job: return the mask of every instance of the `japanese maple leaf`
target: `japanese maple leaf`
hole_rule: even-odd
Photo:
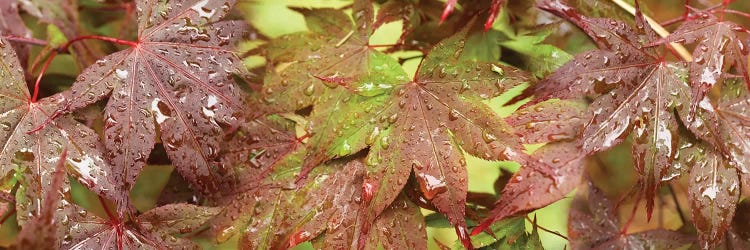
[[[465,203],[467,187],[467,175],[463,151],[490,160],[514,160],[530,165],[535,164],[523,152],[520,139],[515,135],[512,128],[482,102],[499,95],[509,88],[527,81],[528,76],[514,68],[462,59],[467,29],[438,44],[424,59],[413,81],[398,86],[385,106],[385,113],[376,117],[381,131],[373,140],[368,157],[368,174],[363,187],[369,207],[367,217],[374,218],[390,204],[406,183],[413,169],[417,180],[424,194],[441,213],[445,214],[461,236],[467,236],[464,219]]]
[[[712,87],[723,78],[733,67],[750,85],[750,79],[747,69],[749,52],[743,40],[747,31],[742,26],[715,16],[706,12],[698,12],[690,16],[695,17],[685,22],[666,38],[658,42],[678,42],[690,44],[697,44],[697,48],[693,52],[693,60],[690,64],[690,83],[692,90],[692,100],[688,118],[691,120],[699,103]]]
[[[292,247],[302,242],[310,240],[325,232],[323,243],[328,248],[338,249],[343,248],[354,248],[360,244],[359,232],[363,224],[360,219],[362,208],[362,183],[365,166],[359,159],[347,161],[338,160],[314,169],[310,174],[311,181],[296,189],[288,189],[284,187],[294,187],[295,173],[299,170],[299,166],[283,169],[275,169],[275,173],[266,180],[267,185],[242,194],[222,211],[212,224],[218,239],[221,243],[241,231],[240,245],[249,249],[275,249]],[[414,205],[406,200],[396,204],[392,211],[380,218],[382,222],[375,224],[385,227],[396,220],[410,219],[412,223],[398,223],[403,230],[393,234],[402,234],[411,240],[401,241],[407,245],[422,246],[426,245],[424,222],[417,220],[418,210]],[[386,247],[392,238],[388,237],[376,242],[382,242]]]
[[[267,50],[268,63],[277,67],[270,69],[265,81],[262,99],[265,103],[265,111],[270,113],[294,111],[312,105],[308,129],[310,136],[307,153],[300,176],[303,180],[314,167],[327,160],[352,154],[358,152],[367,146],[366,140],[362,139],[376,129],[374,124],[368,120],[383,109],[384,101],[389,97],[385,94],[391,92],[394,84],[406,81],[406,75],[396,61],[389,56],[375,50],[368,45],[368,38],[372,31],[372,5],[369,1],[357,0],[353,7],[355,22],[353,27],[350,18],[341,11],[329,9],[313,10],[300,10],[306,17],[307,24],[311,32],[298,33],[284,36],[271,42]],[[361,83],[354,87],[355,82]]]
[[[546,0],[539,2],[538,7],[571,22],[579,27],[592,39],[599,49],[582,53],[536,84],[527,89],[519,96],[513,99],[510,103],[522,100],[532,95],[536,97],[532,103],[553,98],[567,99],[580,97],[588,95],[595,97],[622,85],[631,85],[640,77],[658,63],[660,58],[653,47],[646,47],[642,41],[654,41],[657,37],[640,14],[637,18],[638,26],[636,30],[625,23],[620,21],[603,18],[591,18],[581,14],[561,0]]]
[[[33,134],[26,133],[47,120],[59,104],[66,100],[59,94],[34,102],[28,90],[23,75],[23,69],[19,64],[15,54],[6,40],[0,40],[0,113],[0,176],[8,176],[15,173],[21,176],[20,181],[22,188],[16,206],[19,221],[23,223],[32,215],[37,214],[39,206],[44,203],[49,191],[48,186],[52,178],[55,167],[63,150],[67,149],[67,162],[70,174],[85,186],[99,194],[112,199],[119,200],[128,205],[126,197],[112,195],[108,191],[114,188],[113,180],[108,177],[111,166],[103,159],[103,147],[98,140],[98,135],[92,130],[67,116],[57,119],[43,129]],[[68,188],[67,179],[63,187]]]
[[[748,154],[750,154],[750,139],[747,135],[750,131],[750,117],[747,110],[750,105],[750,95],[743,81],[727,81],[722,85],[721,96],[715,105],[706,95],[699,103],[694,116],[692,122],[685,122],[686,126],[699,138],[711,145],[711,150],[703,149],[692,154],[699,158],[692,161],[693,169],[690,173],[691,185],[689,191],[693,217],[698,230],[702,246],[713,246],[720,242],[729,224],[728,218],[732,218],[736,204],[739,199],[739,186],[746,187],[750,182]],[[684,121],[688,121],[689,112],[685,106],[680,114]]]
[[[221,153],[221,163],[224,168],[231,170],[224,181],[230,189],[221,191],[229,197],[255,188],[277,168],[282,168],[290,166],[299,166],[305,153],[301,138],[297,138],[294,133],[294,123],[281,117],[270,116],[266,118],[259,118],[243,123],[226,141],[227,146]]]
[[[573,249],[679,249],[693,243],[693,239],[689,237],[673,231],[658,229],[629,234],[620,230],[620,226],[616,214],[616,210],[607,197],[589,181],[587,189],[581,188],[571,206],[569,218],[568,234],[570,238],[570,244]]]
[[[45,195],[44,200],[44,204],[40,204],[41,207],[37,215],[33,217],[25,224],[17,237],[17,245],[27,249],[51,249],[57,247],[57,241],[56,235],[58,230],[65,230],[61,227],[55,227],[54,220],[55,210],[64,194],[63,193],[64,178],[67,177],[64,170],[67,157],[67,149],[64,149],[58,160],[48,187],[48,191]]]
[[[67,229],[56,236],[62,240],[57,248],[64,249],[198,249],[197,245],[188,239],[177,237],[181,235],[193,233],[200,228],[219,211],[219,209],[185,204],[172,204],[152,209],[131,220],[124,220],[108,213],[109,219],[105,219],[87,212],[74,204],[70,204],[66,209],[56,213],[56,222]]]
[[[376,51],[369,47],[369,35],[373,32],[371,27],[373,15],[372,4],[366,0],[356,0],[353,9],[355,23],[343,11],[331,9],[297,10],[305,15],[307,27],[311,32],[303,32],[286,35],[271,41],[266,52],[269,64],[274,66],[265,79],[263,90],[262,101],[269,105],[263,108],[269,113],[273,113],[295,111],[312,105],[316,105],[331,98],[340,95],[343,90],[337,86],[347,87],[348,84],[366,75],[368,71],[370,54]]]
[[[738,170],[730,165],[721,155],[711,149],[704,147],[694,153],[695,158],[690,172],[688,196],[690,203],[692,221],[698,231],[699,244],[703,248],[714,248],[721,244],[730,225],[740,198],[740,183]]]
[[[202,0],[156,1],[138,0],[136,4],[138,19],[138,42],[121,42],[131,47],[104,57],[84,71],[66,94],[71,98],[61,108],[61,112],[68,112],[84,107],[109,96],[105,110],[104,141],[108,152],[107,157],[116,169],[111,173],[119,184],[115,192],[128,193],[154,146],[158,130],[161,141],[170,159],[180,174],[186,178],[197,191],[209,197],[220,189],[216,181],[223,171],[215,161],[219,154],[225,128],[235,127],[242,108],[242,98],[240,90],[234,84],[233,75],[245,76],[247,72],[240,59],[231,49],[234,42],[242,39],[246,28],[240,21],[220,21],[230,10],[235,1],[228,0]]]
[[[580,135],[584,122],[585,105],[579,101],[557,100],[551,100],[523,108],[507,118],[509,124],[513,126],[524,144],[548,143],[531,155],[543,163],[542,167],[548,168],[544,172],[537,168],[526,166],[517,171],[502,188],[499,199],[495,202],[493,210],[488,214],[488,218],[472,231],[473,236],[486,230],[495,222],[524,212],[543,207],[563,198],[578,185],[584,169],[583,160],[585,156],[581,151]]]
[[[552,97],[565,98],[578,98],[589,93],[596,98],[589,108],[589,120],[584,128],[582,148],[586,154],[592,154],[606,150],[620,143],[633,131],[633,146],[632,151],[635,169],[639,175],[639,181],[646,193],[649,218],[654,205],[653,199],[659,184],[666,175],[677,152],[679,143],[677,118],[673,115],[675,108],[687,102],[689,95],[688,86],[683,78],[687,75],[685,67],[678,63],[670,63],[655,54],[655,48],[648,48],[644,45],[659,38],[637,8],[635,28],[614,20],[585,17],[558,0],[543,1],[540,7],[573,22],[589,35],[600,48],[580,55],[532,88],[528,93],[536,93],[543,99]]]
[[[538,158],[540,162],[546,163],[553,175],[549,176],[532,167],[523,167],[512,176],[510,180],[501,191],[500,198],[493,209],[488,215],[486,220],[472,230],[472,235],[476,235],[484,231],[497,221],[525,212],[546,206],[563,198],[579,185],[584,169],[584,162],[585,154],[581,154],[580,141],[561,141],[548,144],[534,152],[533,156]]]

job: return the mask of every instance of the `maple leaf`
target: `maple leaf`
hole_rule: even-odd
[[[389,212],[384,212],[374,225],[391,230],[402,229],[398,231],[372,233],[376,239],[359,238],[363,225],[360,216],[362,208],[362,183],[365,165],[357,159],[347,161],[343,159],[315,168],[310,174],[311,181],[296,189],[286,187],[294,187],[294,175],[299,169],[299,165],[291,168],[279,168],[266,180],[266,185],[241,195],[224,209],[214,221],[212,230],[221,243],[241,231],[240,245],[252,249],[275,249],[292,247],[302,242],[310,240],[325,232],[323,243],[326,248],[351,248],[369,242],[370,245],[378,243],[385,245],[402,243],[418,247],[426,245],[424,225],[414,204],[404,199],[393,204]],[[402,223],[409,220],[413,223]]]
[[[548,176],[536,169],[529,167],[523,167],[512,176],[510,180],[501,191],[500,198],[493,209],[488,215],[486,220],[472,230],[472,235],[476,235],[486,230],[496,221],[521,213],[546,206],[563,198],[579,185],[584,169],[583,161],[586,156],[581,153],[580,142],[574,141],[562,141],[548,144],[534,152],[532,156],[537,158],[548,166],[552,176]]]
[[[750,138],[748,134],[750,130],[750,117],[747,111],[750,106],[750,95],[743,81],[727,79],[722,84],[719,98],[714,101],[708,96],[704,96],[698,103],[695,111],[692,115],[687,106],[680,109],[679,115],[686,126],[692,133],[714,147],[716,152],[729,161],[731,165],[739,170],[743,186],[750,185],[750,161],[748,157],[750,153]]]
[[[731,223],[738,202],[740,197],[740,183],[737,169],[734,168],[722,157],[713,150],[704,148],[694,153],[694,158],[693,167],[690,173],[688,196],[690,201],[692,219],[695,226],[698,231],[699,240],[702,248],[708,248],[715,247],[723,241],[725,234]]]
[[[722,87],[721,97],[716,105],[706,96],[700,101],[692,121],[684,123],[692,133],[713,147],[709,149],[694,150],[692,154],[695,158],[692,163],[693,169],[690,173],[690,183],[689,196],[693,210],[694,222],[698,230],[702,246],[713,246],[719,243],[716,239],[722,239],[729,224],[728,218],[732,218],[737,203],[739,199],[739,186],[746,186],[750,181],[747,170],[750,166],[747,157],[750,147],[748,143],[748,131],[750,118],[746,111],[750,105],[750,97],[743,81],[725,81]],[[689,114],[688,107],[683,107],[680,113],[682,120],[687,122]]]
[[[638,29],[635,30],[623,22],[605,18],[591,18],[581,14],[561,0],[546,0],[540,1],[538,7],[573,23],[583,30],[592,39],[599,49],[586,52],[580,54],[541,81],[527,89],[519,96],[510,101],[511,104],[533,95],[538,102],[552,98],[569,99],[590,95],[594,97],[606,93],[620,85],[631,85],[660,61],[654,47],[647,47],[641,42],[646,39],[656,41],[656,35],[639,15]]]
[[[300,182],[316,166],[327,160],[356,153],[365,148],[377,138],[379,130],[372,121],[373,117],[383,112],[387,100],[395,84],[402,83],[408,79],[398,63],[391,57],[375,50],[368,45],[368,38],[372,31],[372,4],[368,1],[355,1],[354,10],[356,22],[354,28],[351,21],[342,11],[329,9],[313,10],[298,10],[306,15],[307,25],[312,32],[297,33],[285,36],[271,42],[267,50],[269,64],[277,66],[269,71],[265,80],[262,99],[265,103],[264,110],[268,113],[295,111],[313,104],[307,131],[310,135],[302,170],[300,174]],[[288,49],[297,46],[305,49]]]
[[[493,210],[489,213],[486,220],[472,230],[472,235],[476,235],[493,226],[493,222],[524,212],[543,207],[563,198],[579,184],[581,175],[584,169],[583,162],[585,155],[581,151],[580,135],[584,121],[585,105],[579,101],[563,100],[551,100],[526,107],[516,112],[506,119],[512,125],[524,144],[548,143],[533,153],[530,157],[538,159],[545,170],[528,166],[523,167],[501,186],[500,199],[495,202]]]
[[[673,231],[658,229],[629,234],[620,230],[619,221],[616,216],[616,210],[604,193],[588,181],[588,188],[581,188],[573,201],[569,216],[568,234],[570,238],[571,248],[576,249],[680,249],[687,245],[692,244],[694,240],[687,236]]]
[[[275,168],[282,168],[301,164],[302,158],[306,152],[301,140],[297,138],[293,132],[294,123],[283,118],[274,116],[270,116],[266,118],[259,118],[243,123],[231,136],[226,142],[226,147],[221,153],[221,163],[225,169],[232,169],[224,181],[230,189],[221,191],[226,193],[224,196],[229,197],[258,187],[267,176],[274,172]]]
[[[353,9],[357,23],[352,23],[351,19],[341,11],[332,9],[296,10],[305,15],[307,25],[310,32],[295,33],[272,40],[267,48],[268,65],[278,66],[275,70],[269,71],[264,83],[262,100],[269,105],[264,107],[266,112],[273,113],[295,111],[321,102],[341,94],[342,90],[336,86],[346,85],[366,75],[369,68],[369,56],[376,51],[368,46],[368,37],[372,32],[371,28],[373,12],[371,2],[363,0],[357,0]],[[297,98],[285,98],[293,95]],[[281,66],[278,70],[279,64],[289,64]]]
[[[221,139],[226,128],[235,127],[242,109],[242,96],[239,88],[235,87],[233,75],[245,76],[247,72],[237,55],[231,49],[233,43],[243,38],[247,27],[239,21],[220,21],[230,10],[234,1],[222,0],[147,1],[141,0],[136,2],[138,18],[138,42],[125,42],[130,48],[108,55],[83,71],[66,95],[71,99],[61,108],[60,112],[69,112],[89,105],[108,96],[109,100],[105,109],[104,142],[108,152],[107,157],[115,168],[111,174],[119,184],[114,192],[124,194],[128,193],[154,146],[157,136],[157,130],[167,154],[179,173],[189,181],[194,189],[209,197],[221,188],[216,182],[224,170],[217,167],[216,159],[221,151]]]
[[[584,121],[586,120],[585,114],[586,106],[583,102],[572,100],[550,100],[544,102],[523,108],[513,113],[506,120],[515,130],[524,144],[532,144],[552,142],[566,140],[576,140],[580,135]]]
[[[44,204],[41,204],[41,208],[37,215],[27,222],[19,233],[17,244],[22,247],[28,249],[51,249],[56,247],[57,240],[56,235],[56,231],[63,228],[54,226],[54,216],[55,210],[64,194],[61,194],[63,190],[64,179],[66,176],[64,169],[67,158],[67,149],[64,149],[59,158],[56,168],[52,174],[52,179],[49,184],[48,191],[45,195],[44,200]]]
[[[742,35],[748,32],[742,26],[729,21],[723,20],[707,12],[693,13],[694,18],[685,22],[666,38],[662,39],[656,43],[677,42],[691,44],[697,43],[697,47],[693,52],[694,61],[690,63],[690,83],[692,90],[692,100],[689,112],[688,121],[692,120],[697,107],[711,88],[733,68],[750,84],[750,78],[747,71],[748,63],[747,58],[750,53],[747,48]]]
[[[675,108],[689,101],[688,86],[684,79],[687,74],[685,67],[679,63],[669,63],[656,54],[655,48],[649,48],[644,45],[659,39],[636,5],[635,29],[615,20],[585,17],[558,0],[542,1],[540,7],[569,20],[585,31],[600,48],[578,56],[542,81],[525,92],[530,94],[534,93],[543,100],[552,97],[563,98],[577,98],[584,95],[592,95],[596,98],[589,108],[590,119],[585,126],[582,138],[583,149],[586,154],[601,152],[619,144],[633,131],[633,146],[632,151],[635,168],[639,175],[639,182],[646,192],[649,219],[653,208],[657,187],[673,164],[679,142],[677,118],[673,115]]]
[[[48,119],[60,103],[66,101],[62,95],[55,95],[33,103],[24,79],[22,69],[12,49],[5,40],[0,40],[0,81],[2,85],[0,92],[0,142],[3,146],[0,150],[0,176],[7,176],[15,172],[20,175],[21,188],[16,195],[18,199],[16,205],[18,212],[18,218],[21,223],[27,221],[29,216],[39,214],[38,207],[45,202],[55,167],[64,149],[68,149],[66,164],[72,176],[84,185],[98,194],[113,199],[123,199],[108,193],[115,187],[108,174],[111,168],[103,158],[103,146],[99,143],[97,133],[67,116],[59,118],[38,132],[31,134],[26,133]],[[68,187],[66,178],[64,187]]]
[[[528,76],[514,68],[462,59],[467,29],[437,45],[423,61],[413,81],[397,86],[387,103],[385,113],[376,117],[381,131],[373,142],[368,155],[368,174],[364,185],[366,200],[369,204],[367,217],[374,218],[390,204],[406,183],[413,169],[420,187],[425,196],[440,212],[445,213],[460,235],[467,236],[464,219],[465,203],[467,188],[465,162],[462,151],[490,160],[505,160],[510,159],[528,163],[528,158],[523,152],[520,140],[513,132],[512,128],[482,102],[499,95],[508,89],[527,81]]]
[[[188,239],[180,238],[176,235],[192,233],[203,225],[218,212],[218,209],[185,204],[172,204],[152,209],[132,220],[125,220],[108,212],[109,219],[105,219],[87,212],[78,206],[72,204],[56,214],[56,220],[68,229],[61,235],[57,235],[58,239],[63,239],[59,247],[63,249],[108,249],[112,248],[123,249],[198,249],[197,245]]]
[[[407,247],[411,249],[427,249],[427,242],[426,227],[423,216],[418,207],[405,196],[402,193],[376,220],[373,224],[371,235],[368,239],[367,247],[374,248],[393,249],[401,247]]]

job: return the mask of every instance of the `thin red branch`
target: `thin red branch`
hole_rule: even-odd
[[[68,47],[73,43],[84,40],[98,40],[110,42],[118,44],[125,45],[133,47],[138,45],[138,42],[131,41],[115,38],[103,36],[92,35],[88,35],[86,36],[80,36],[73,39],[69,41],[60,47],[61,50],[67,50]]]
[[[57,51],[52,51],[48,57],[41,70],[39,73],[34,86],[34,90],[33,95],[31,99],[31,103],[36,103],[38,98],[40,83],[42,78],[44,74],[47,70],[49,66],[58,53]]]

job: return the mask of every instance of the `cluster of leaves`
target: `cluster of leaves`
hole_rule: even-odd
[[[308,30],[270,38],[238,18],[250,15],[231,0],[190,0],[80,1],[31,0],[0,2],[0,167],[3,220],[14,217],[21,229],[14,243],[20,248],[196,248],[232,242],[245,249],[285,249],[307,242],[321,249],[427,249],[426,227],[453,227],[459,239],[452,248],[541,249],[538,226],[524,215],[561,199],[580,186],[570,211],[568,235],[573,249],[608,247],[673,249],[693,244],[701,248],[741,248],[750,245],[744,223],[747,204],[739,202],[750,186],[750,113],[747,30],[724,15],[744,13],[729,8],[730,0],[701,11],[690,6],[671,35],[643,14],[637,1],[632,14],[611,14],[623,8],[608,1],[541,0],[535,6],[528,1],[478,0],[421,0],[355,1],[343,8],[292,8],[303,16]],[[686,186],[691,215],[676,232],[664,228],[628,233],[632,218],[621,226],[617,207],[626,200],[645,200],[647,219],[658,207],[663,187],[669,187],[679,214],[678,195],[671,186]],[[619,145],[630,145],[637,185],[615,205],[599,187],[588,180],[587,159],[598,158]],[[494,186],[497,195],[469,191],[467,155],[487,161],[515,161],[523,167],[499,177]],[[154,204],[141,205],[133,193],[149,165],[170,164],[176,172],[158,190]],[[550,43],[576,36],[563,20],[540,25],[539,20],[554,20],[553,14],[579,27],[596,48],[573,56]],[[376,30],[393,21],[403,25],[396,44],[370,44]],[[500,115],[490,104],[505,92],[528,86],[507,104],[521,107],[510,115]],[[71,59],[82,71],[53,79],[47,68],[56,60]],[[85,16],[111,9],[123,15],[110,23]],[[94,202],[76,200],[78,185],[91,192]],[[417,53],[415,58],[398,58],[402,52]],[[250,64],[252,57],[263,57],[262,64]],[[34,38],[42,28],[47,40]],[[412,74],[408,62],[419,62]],[[535,226],[526,233],[526,219]]]

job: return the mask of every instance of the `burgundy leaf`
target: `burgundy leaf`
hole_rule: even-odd
[[[559,100],[552,100],[529,106],[524,108],[514,113],[506,119],[510,125],[514,127],[516,131],[521,137],[524,144],[530,144],[551,142],[563,140],[574,140],[579,138],[584,120],[585,104],[577,101]]]
[[[368,158],[368,174],[363,189],[372,191],[364,194],[370,206],[367,217],[374,218],[392,202],[406,183],[412,170],[424,195],[442,213],[446,215],[457,231],[468,239],[464,219],[467,184],[466,162],[463,156],[463,151],[487,160],[517,160],[529,165],[534,164],[523,151],[520,139],[513,133],[513,129],[485,105],[482,101],[499,95],[511,87],[527,81],[528,75],[512,67],[461,59],[466,39],[467,29],[443,41],[430,52],[420,66],[414,81],[395,87],[395,94],[390,99],[385,113],[377,118],[389,128],[381,133],[376,143],[371,146]]]
[[[540,2],[540,7],[574,23],[590,36],[600,49],[580,55],[534,87],[530,91],[543,99],[551,97],[568,98],[578,98],[584,95],[596,97],[588,110],[590,119],[584,127],[583,138],[583,149],[586,154],[601,152],[621,143],[633,132],[633,150],[634,167],[639,175],[639,182],[645,190],[649,219],[654,206],[654,199],[658,186],[668,173],[677,154],[679,142],[677,119],[674,115],[674,110],[687,103],[690,95],[685,80],[687,73],[685,66],[678,63],[669,63],[656,54],[655,48],[649,48],[644,45],[658,39],[636,4],[636,17],[634,29],[624,23],[609,19],[585,17],[560,0],[547,0]]]
[[[25,83],[21,67],[12,49],[6,41],[0,39],[0,87],[0,115],[0,142],[3,146],[0,150],[0,176],[7,176],[15,171],[23,177],[20,181],[24,192],[20,195],[25,198],[16,205],[19,220],[22,224],[32,215],[39,214],[38,208],[45,202],[55,167],[64,149],[68,149],[66,161],[70,175],[87,187],[99,194],[112,199],[120,200],[125,205],[129,204],[126,196],[111,195],[108,191],[113,189],[114,185],[108,174],[112,170],[103,158],[103,148],[98,139],[98,135],[91,129],[66,116],[56,120],[43,129],[32,134],[27,133],[46,121],[60,103],[65,101],[64,97],[57,95],[42,99],[38,102],[33,102]],[[68,188],[67,178],[63,187]]]
[[[494,222],[518,214],[546,206],[563,198],[579,185],[584,169],[584,156],[577,142],[572,142],[559,142],[546,145],[534,152],[534,157],[538,157],[540,161],[545,163],[550,167],[547,171],[554,174],[551,178],[537,169],[526,166],[513,175],[500,194],[500,199],[495,203],[495,207],[490,213],[487,219],[471,231],[473,236],[487,229]]]
[[[27,222],[19,233],[17,241],[18,246],[25,249],[52,249],[56,247],[57,237],[56,231],[62,227],[55,227],[54,220],[55,211],[61,199],[64,196],[63,191],[64,178],[67,177],[64,170],[67,157],[67,149],[64,149],[58,161],[55,169],[46,195],[44,204],[41,204],[42,207],[37,215]]]
[[[77,206],[71,204],[58,213],[57,221],[67,228],[65,235],[58,235],[63,241],[59,248],[64,249],[198,249],[197,245],[190,240],[177,237],[179,235],[192,233],[217,213],[219,209],[182,204],[172,204],[152,209],[132,220],[115,216],[108,212],[109,219],[104,219],[89,213]]]
[[[247,249],[279,249],[288,248],[316,237],[325,231],[328,244],[339,246],[355,247],[358,243],[355,229],[361,226],[359,222],[362,199],[361,188],[364,172],[364,164],[356,159],[347,162],[339,160],[316,168],[310,173],[310,181],[295,190],[293,183],[295,179],[294,172],[299,169],[299,164],[295,168],[275,169],[275,173],[268,178],[267,183],[279,183],[260,187],[242,194],[222,211],[212,222],[212,230],[220,243],[241,232],[240,245]]]
[[[688,107],[683,107],[679,112],[682,120],[691,132],[708,143],[715,148],[716,153],[729,160],[729,164],[739,170],[743,188],[750,186],[750,153],[750,116],[748,110],[750,106],[750,95],[743,81],[731,81],[727,80],[722,87],[721,96],[715,105],[706,95],[699,103],[694,117],[690,121]]]
[[[692,213],[691,216],[694,224],[699,233],[700,248],[712,248],[717,246],[722,243],[726,232],[731,224],[740,195],[740,183],[737,169],[733,168],[726,160],[719,155],[713,149],[704,148],[700,153],[693,156],[696,158],[693,167],[690,173],[688,194]]]
[[[70,112],[110,96],[105,111],[105,144],[108,151],[107,157],[116,168],[112,174],[119,185],[113,192],[125,194],[129,191],[153,148],[158,130],[162,142],[170,159],[180,174],[187,179],[196,190],[209,197],[222,188],[216,182],[225,170],[220,168],[216,162],[222,147],[221,140],[226,128],[234,127],[242,110],[242,96],[239,89],[234,84],[233,75],[245,76],[247,72],[237,55],[231,49],[235,42],[244,38],[246,27],[239,21],[220,21],[230,10],[235,1],[228,0],[193,0],[161,1],[139,0],[136,4],[138,19],[138,42],[123,42],[131,47],[101,59],[82,73],[69,91],[70,100],[61,108],[63,112]]]
[[[614,88],[632,85],[661,61],[653,48],[646,48],[641,41],[650,41],[655,38],[649,25],[643,25],[646,20],[638,21],[636,30],[623,22],[604,18],[593,18],[582,15],[561,0],[546,0],[539,2],[539,7],[565,19],[578,26],[595,42],[599,49],[582,53],[540,82],[527,89],[519,96],[514,98],[511,103],[522,100],[533,95],[540,101],[552,98],[568,99],[581,97],[586,95],[597,96],[608,92]]]
[[[734,68],[746,81],[750,82],[747,70],[749,52],[743,39],[744,35],[747,31],[742,26],[729,21],[724,21],[709,13],[700,12],[695,14],[695,18],[684,23],[668,37],[658,42],[678,42],[690,44],[697,44],[697,48],[693,52],[694,61],[690,65],[690,84],[692,88],[692,99],[689,118],[691,120],[700,102],[712,87],[723,78],[725,73],[729,72],[730,68]]]
[[[418,207],[402,194],[391,204],[391,206],[382,213],[375,222],[371,231],[372,236],[368,239],[368,247],[374,249],[382,246],[385,249],[396,249],[400,248],[415,249],[427,249],[426,225],[424,219]]]
[[[300,165],[299,157],[293,156],[304,154],[303,147],[301,140],[297,139],[293,132],[294,126],[292,122],[280,117],[270,117],[268,118],[260,118],[244,123],[225,141],[226,145],[221,153],[221,163],[225,169],[231,169],[224,182],[229,189],[220,191],[226,195],[232,195],[256,188],[269,175],[278,167]]]

